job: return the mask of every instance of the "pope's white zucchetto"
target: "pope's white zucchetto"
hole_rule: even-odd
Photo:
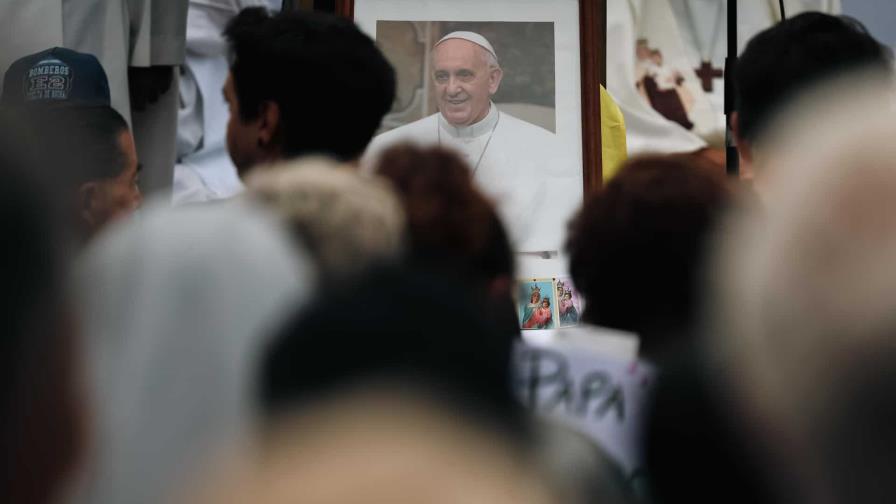
[[[490,53],[497,61],[498,59],[497,54],[489,41],[481,35],[477,33],[469,31],[456,31],[443,36],[434,46],[434,48],[447,40],[456,39],[465,40],[478,45]]]

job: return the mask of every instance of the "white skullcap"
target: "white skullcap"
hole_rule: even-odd
[[[478,33],[467,31],[455,31],[441,38],[434,46],[434,48],[441,44],[443,42],[450,39],[462,39],[476,44],[488,51],[496,60],[498,59],[495,51],[493,47],[487,39]]]

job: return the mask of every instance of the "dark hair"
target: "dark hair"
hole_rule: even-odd
[[[476,281],[486,281],[502,275],[513,275],[513,253],[505,230],[493,206],[473,185],[470,168],[456,153],[437,147],[424,148],[411,145],[399,145],[385,151],[377,162],[376,172],[392,182],[402,200],[407,215],[410,252],[414,259],[430,266],[442,266]]]
[[[453,152],[438,147],[424,148],[408,145],[399,145],[384,151],[377,163],[376,172],[392,182],[403,204],[407,220],[409,249],[409,260],[418,266],[442,271],[457,276],[473,286],[472,292],[505,335],[518,337],[519,326],[511,290],[504,296],[500,293],[490,291],[490,284],[497,279],[514,280],[515,272],[513,251],[506,231],[492,204],[474,187],[469,166]]]
[[[735,79],[736,99],[740,134],[745,140],[755,141],[782,107],[800,91],[829,77],[865,67],[888,73],[892,71],[892,52],[872,37],[861,23],[849,17],[807,12],[785,20],[761,32],[749,41],[737,63]]]
[[[2,373],[0,396],[0,449],[2,453],[0,470],[0,502],[50,502],[57,498],[64,479],[69,476],[81,452],[83,438],[73,389],[75,382],[73,338],[68,329],[63,299],[64,249],[54,200],[37,176],[38,161],[19,149],[27,144],[7,126],[21,127],[23,122],[0,114],[0,227],[5,238],[0,265],[4,294],[2,304],[3,336],[0,340],[0,369]]]
[[[343,161],[353,160],[362,154],[394,101],[395,93],[395,72],[371,39],[360,31],[350,20],[322,13],[299,11],[282,12],[272,16],[262,7],[243,9],[228,25],[225,31],[231,50],[231,69],[242,121],[257,119],[264,101],[276,102],[280,111],[280,129],[276,135],[286,157],[294,157],[310,154],[326,154]]]
[[[372,271],[354,283],[328,285],[328,292],[290,322],[266,352],[262,367],[261,394],[263,409],[270,414],[276,414],[352,387],[374,384],[380,381],[421,389],[462,406],[471,404],[493,419],[512,426],[521,420],[520,407],[511,391],[511,342],[497,334],[470,299],[464,285],[448,277],[414,269],[385,268]]]
[[[647,413],[643,428],[643,452],[651,498],[657,502],[708,502],[724,500],[728,504],[801,502],[793,493],[796,471],[771,457],[772,453],[758,435],[738,406],[731,391],[726,389],[724,373],[710,367],[704,355],[694,348],[688,348],[660,370],[645,409]]]
[[[76,188],[85,182],[115,178],[124,170],[126,159],[120,143],[121,132],[129,131],[128,124],[120,114],[110,106],[93,106],[91,107],[72,107],[41,110],[30,118],[30,127],[34,132],[31,148],[42,153],[43,161],[53,173],[47,173],[68,188]]]
[[[656,349],[665,348],[673,334],[690,329],[696,314],[697,292],[705,242],[730,195],[724,175],[692,155],[642,157],[632,160],[599,192],[587,198],[581,211],[571,223],[566,247],[570,260],[570,272],[576,287],[583,293],[586,303],[583,319],[595,324],[639,333],[644,351],[649,355]]]
[[[825,479],[814,483],[820,486],[831,496],[831,502],[890,502],[896,494],[896,483],[892,479],[892,454],[896,446],[896,432],[893,427],[896,416],[896,401],[892,398],[896,386],[896,354],[889,343],[892,337],[892,323],[881,327],[882,332],[858,347],[827,356],[829,364],[816,372],[825,373],[824,377],[815,381],[821,389],[810,394],[823,396],[816,400],[824,409],[824,414],[807,416],[806,434],[812,444],[810,450],[803,450],[802,456],[809,457],[822,468]],[[868,337],[867,333],[855,332],[853,341]]]

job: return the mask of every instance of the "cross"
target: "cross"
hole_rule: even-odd
[[[713,67],[711,61],[703,61],[700,67],[695,70],[702,83],[702,87],[705,92],[713,92],[713,79],[715,78],[724,76],[724,71],[721,69]]]

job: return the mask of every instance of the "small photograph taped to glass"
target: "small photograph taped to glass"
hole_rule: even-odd
[[[560,328],[578,326],[582,311],[582,298],[579,293],[575,288],[570,278],[558,278],[555,283],[555,295],[557,300],[558,316],[558,324]]]
[[[553,280],[549,279],[532,279],[520,281],[518,292],[518,311],[522,330],[550,329],[557,328],[555,312],[556,307]]]

